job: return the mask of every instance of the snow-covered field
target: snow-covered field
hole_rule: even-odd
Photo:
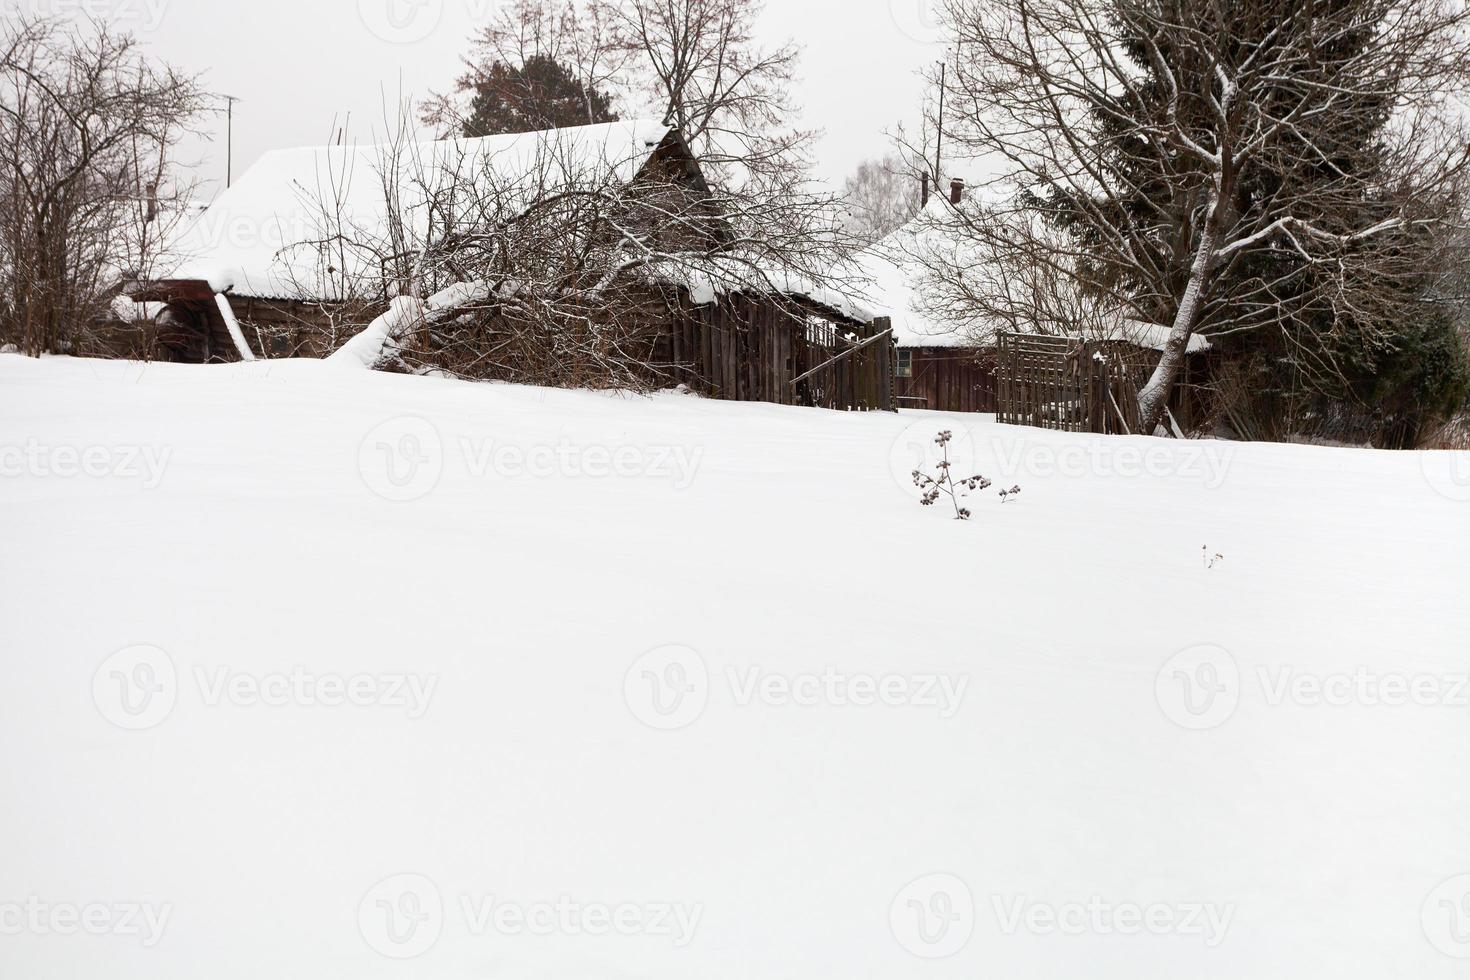
[[[663,396],[647,399],[378,375],[300,361],[202,367],[27,359],[0,355],[0,740],[0,976],[27,980],[297,978],[1129,978],[1463,977],[1470,968],[1470,461],[1452,456],[1065,435],[921,413],[867,416]],[[916,503],[912,454],[943,425],[995,486],[970,498],[971,523]],[[995,491],[1019,483],[1021,498],[1002,505]]]

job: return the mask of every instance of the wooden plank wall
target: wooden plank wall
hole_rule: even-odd
[[[693,389],[714,398],[864,411],[893,409],[892,343],[880,340],[794,384],[793,380],[890,327],[883,318],[870,325],[841,324],[772,298],[737,294],[703,306],[685,306],[671,328],[671,350],[676,372]]]
[[[876,342],[793,384],[793,380],[891,327],[888,320],[879,319],[870,324],[838,321],[830,310],[787,298],[746,294],[725,295],[717,303],[695,306],[682,290],[676,300],[663,296],[649,303],[646,354],[651,382],[667,384],[684,383],[694,390],[714,398],[864,411],[895,409],[894,357],[891,337]],[[329,304],[304,304],[236,298],[231,301],[258,356],[324,356],[332,350],[333,322],[343,311]],[[206,327],[201,336],[205,348],[189,359],[206,360],[232,352],[220,315],[212,302],[191,304],[191,317]]]
[[[911,377],[897,379],[897,396],[900,407],[962,412],[996,412],[996,383],[994,359],[975,350],[958,348],[910,348]]]

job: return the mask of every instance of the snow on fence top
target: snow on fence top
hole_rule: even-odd
[[[338,301],[350,298],[352,284],[381,273],[384,258],[409,251],[449,215],[483,206],[489,196],[501,207],[518,189],[526,196],[580,180],[627,183],[636,177],[671,131],[667,125],[647,119],[539,132],[416,143],[299,148],[268,152],[170,244],[175,263],[158,278],[207,281],[215,291],[260,298]]]

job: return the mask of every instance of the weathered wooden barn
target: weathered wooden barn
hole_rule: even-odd
[[[405,213],[430,222],[457,180],[485,181],[494,186],[482,193],[504,195],[533,182],[544,200],[560,172],[596,173],[616,184],[688,191],[690,201],[707,201],[705,177],[677,131],[660,122],[630,121],[538,133],[444,141],[405,148],[336,146],[268,152],[191,225],[172,249],[180,258],[169,273],[130,289],[133,300],[163,304],[153,356],[184,361],[328,356],[389,307],[394,276],[382,266],[405,249],[393,236],[431,236],[432,227],[396,228]],[[683,269],[649,275],[647,292],[619,294],[612,302],[637,303],[636,318],[648,328],[636,341],[651,378],[715,397],[862,410],[894,408],[894,358],[886,321],[862,304],[780,269],[768,275],[732,275],[717,282]],[[512,365],[496,377],[521,381]],[[718,216],[708,217],[709,234],[719,235]],[[417,201],[401,200],[406,187],[416,188]],[[697,223],[680,220],[680,235]],[[409,164],[412,172],[388,177]]]
[[[896,339],[896,396],[899,407],[985,413],[996,411],[996,366],[993,349],[978,347],[959,338],[950,344],[947,337],[906,333]]]

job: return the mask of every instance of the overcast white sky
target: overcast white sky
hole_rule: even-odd
[[[67,15],[93,12],[136,34],[155,54],[185,69],[204,71],[210,90],[239,97],[234,119],[234,170],[238,175],[267,149],[326,143],[332,137],[334,121],[350,116],[349,137],[365,143],[382,127],[383,92],[391,104],[399,91],[414,95],[449,87],[474,26],[491,18],[498,0],[0,0],[0,6]],[[762,33],[772,45],[791,38],[803,47],[802,80],[796,94],[804,107],[804,124],[826,130],[819,148],[819,175],[838,182],[862,159],[884,151],[885,133],[901,120],[917,120],[922,89],[917,72],[942,55],[932,24],[933,0],[770,0],[761,22]],[[191,141],[184,149],[206,179],[224,178],[224,117],[207,121],[215,142]]]

